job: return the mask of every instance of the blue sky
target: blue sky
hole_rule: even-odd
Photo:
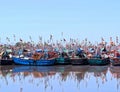
[[[103,37],[108,41],[110,36],[112,36],[114,40],[116,38],[115,37],[120,35],[120,0],[0,0],[0,35],[1,41],[2,43],[6,41],[6,37],[9,37],[13,42],[13,34],[17,35],[15,36],[18,41],[20,37],[21,38],[26,41],[29,41],[29,37],[30,35],[35,42],[39,41],[39,36],[42,36],[44,40],[49,39],[49,35],[52,34],[55,40],[56,39],[61,39],[61,32],[63,32],[63,35],[65,39],[73,38],[82,40],[87,37],[90,41],[100,41],[102,36]]]

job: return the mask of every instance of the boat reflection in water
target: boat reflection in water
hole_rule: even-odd
[[[38,66],[39,67],[33,66],[0,66],[1,70],[0,71],[0,92],[41,92],[106,92],[104,91],[111,92],[120,92],[119,86],[120,82],[119,80],[120,76],[120,71],[119,73],[120,67],[116,67],[100,66],[74,66],[68,65],[66,66],[46,66],[42,67]]]
[[[120,67],[118,66],[114,67],[112,67],[111,66],[110,71],[112,75],[111,80],[116,80],[118,82],[114,85],[116,85],[118,90],[120,89],[119,86],[120,88]]]

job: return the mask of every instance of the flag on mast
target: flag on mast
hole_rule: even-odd
[[[39,36],[39,40],[42,41],[42,36]]]
[[[119,43],[118,38],[118,36],[116,36],[116,43],[118,44]]]
[[[110,37],[110,42],[112,42],[112,37]]]
[[[63,37],[63,32],[61,32],[61,36]]]
[[[33,37],[29,36],[30,41],[33,42],[32,39],[32,38]]]
[[[107,44],[106,43],[103,37],[101,38],[102,44],[103,45]]]
[[[64,37],[63,41],[66,42],[66,39]]]
[[[50,42],[53,38],[53,35],[50,35]]]
[[[13,35],[14,41],[16,41],[16,37],[14,33]]]
[[[110,37],[110,45],[113,45],[114,44],[112,40],[112,37]]]
[[[20,37],[20,42],[22,42],[23,41]]]
[[[10,38],[6,37],[6,39],[9,43],[10,42]]]

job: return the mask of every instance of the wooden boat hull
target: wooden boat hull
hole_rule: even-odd
[[[81,58],[75,59],[77,58],[71,58],[71,61],[72,65],[88,65],[88,59],[86,58]]]
[[[3,59],[1,60],[0,61],[1,65],[10,65],[14,64],[14,61],[11,59]]]
[[[55,61],[55,59],[49,60],[40,60],[26,59],[16,58],[14,57],[13,59],[14,63],[20,65],[24,65],[37,66],[45,66],[54,65]]]
[[[116,58],[112,60],[112,65],[115,66],[120,66],[120,58]]]
[[[55,64],[60,65],[66,65],[71,64],[71,62],[69,58],[65,58],[62,57],[54,59],[56,60]]]
[[[106,65],[110,64],[110,60],[108,59],[102,59],[90,58],[92,59],[88,59],[89,66],[90,65]]]

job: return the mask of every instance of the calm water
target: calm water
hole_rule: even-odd
[[[38,66],[38,67],[34,66],[30,67],[28,66],[0,66],[1,70],[0,71],[0,92],[120,92],[120,67],[99,66],[73,66],[70,65],[66,66],[52,66],[42,67]]]

